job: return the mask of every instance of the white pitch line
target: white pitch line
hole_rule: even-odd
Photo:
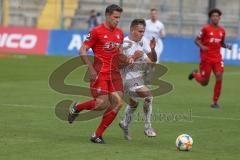
[[[236,72],[238,71],[234,72],[224,72],[223,75],[240,75],[240,72]]]
[[[38,105],[24,104],[0,104],[0,105],[14,107],[21,107],[34,108],[49,108],[51,107],[41,106],[43,105]]]
[[[240,118],[236,118],[222,117],[217,117],[205,116],[201,116],[193,115],[190,117],[195,118],[205,119],[220,120],[227,120],[236,121],[240,121]],[[25,107],[36,108],[40,108],[38,107],[43,108],[52,108],[50,107],[38,105],[24,104],[0,104],[1,105],[5,106],[18,107]]]
[[[239,118],[235,118],[223,117],[218,117],[204,116],[191,116],[194,118],[209,119],[218,120],[229,120],[236,121],[240,121],[240,119]]]

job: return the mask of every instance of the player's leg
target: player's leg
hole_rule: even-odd
[[[144,99],[144,104],[143,108],[144,114],[144,122],[145,126],[144,124],[145,129],[144,133],[149,137],[154,137],[156,136],[156,132],[153,129],[151,123],[152,109],[152,105],[153,97],[149,89],[144,85],[142,87],[137,89],[136,92],[138,95],[140,97]]]
[[[218,100],[220,96],[221,92],[222,84],[222,80],[224,69],[223,62],[218,62],[220,63],[215,63],[213,66],[213,71],[215,75],[215,81],[216,79],[214,89],[213,99],[213,102],[211,106],[213,108],[219,108]]]
[[[200,72],[199,72],[196,70],[194,70],[189,74],[188,79],[191,80],[194,78],[196,81],[197,82],[203,86],[207,86],[208,84],[211,72],[211,68],[212,68],[210,63],[209,63],[202,61],[200,64],[199,69],[200,67]]]
[[[99,79],[94,82],[93,81],[90,85],[91,92],[94,99],[80,103],[78,103],[74,102],[70,107],[69,109],[68,122],[71,123],[74,121],[81,111],[86,110],[103,110],[107,108],[110,104],[108,97],[107,86],[106,81],[104,81]]]
[[[118,112],[122,106],[123,104],[123,95],[122,88],[123,90],[122,83],[122,79],[115,79],[117,80],[110,81],[108,85],[108,91],[110,92],[109,97],[110,105],[104,114],[101,122],[95,132],[91,138],[91,141],[95,143],[100,143],[95,139],[102,139],[102,136],[104,132],[111,124],[116,117]]]
[[[129,131],[128,127],[130,123],[133,119],[134,111],[137,109],[138,103],[137,101],[130,97],[129,100],[129,105],[128,103],[125,109],[125,113],[124,117],[120,123],[119,124],[120,128],[122,129],[124,134],[124,138],[127,140],[131,140],[132,138]]]

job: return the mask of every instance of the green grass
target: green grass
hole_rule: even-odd
[[[240,71],[238,66],[226,66],[223,84],[222,95],[220,101],[221,109],[211,109],[209,106],[211,102],[212,93],[214,82],[214,77],[211,77],[211,83],[206,87],[199,86],[196,82],[187,80],[187,74],[193,68],[198,68],[197,64],[164,63],[169,69],[168,73],[161,78],[170,82],[174,85],[174,90],[168,94],[154,99],[154,109],[155,113],[177,114],[182,113],[188,114],[191,109],[191,121],[167,121],[163,119],[158,119],[153,122],[153,125],[158,134],[157,138],[148,138],[143,135],[143,122],[140,120],[133,122],[130,127],[133,137],[133,141],[125,141],[119,128],[118,123],[123,114],[123,108],[118,117],[104,135],[105,140],[107,144],[103,145],[98,145],[90,143],[89,138],[95,129],[101,118],[85,122],[77,122],[71,125],[57,118],[54,111],[56,103],[64,99],[71,99],[81,101],[87,97],[64,95],[56,92],[48,86],[48,78],[52,71],[69,58],[53,56],[22,56],[24,57],[6,58],[0,58],[0,159],[5,160],[20,159],[24,160],[43,159],[59,160],[72,159],[94,159],[98,160],[127,159],[144,159],[182,160],[186,159],[207,160],[233,160],[240,159],[240,124],[240,103],[239,99],[240,91],[239,87],[240,77]],[[190,152],[182,152],[176,151],[175,144],[176,137],[183,133],[187,133],[191,135],[194,141],[193,148]],[[83,69],[78,69],[69,76],[66,83],[71,83],[77,85],[81,84],[81,77],[85,70]],[[138,110],[141,114],[141,106]]]

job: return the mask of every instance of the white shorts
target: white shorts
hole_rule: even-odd
[[[140,88],[144,87],[144,79],[143,81],[142,77],[138,77],[138,78],[131,79],[129,80],[125,80],[124,83],[124,91],[127,95],[128,94],[129,97],[135,101],[137,101],[137,99],[141,99],[136,92],[136,90],[140,89]]]

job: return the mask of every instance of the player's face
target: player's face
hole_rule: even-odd
[[[152,11],[151,10],[150,15],[151,20],[156,21],[157,19],[157,11]]]
[[[145,27],[142,25],[138,25],[136,26],[135,26],[132,32],[133,36],[136,41],[140,41],[141,40],[143,36],[145,31]]]
[[[220,19],[220,15],[217,13],[213,13],[210,18],[210,20],[212,24],[217,25],[219,23]]]
[[[111,25],[108,27],[115,28],[116,28],[119,22],[120,22],[121,12],[116,11],[112,11],[114,12],[110,15],[108,15],[106,16],[106,20],[107,20],[109,25]]]

